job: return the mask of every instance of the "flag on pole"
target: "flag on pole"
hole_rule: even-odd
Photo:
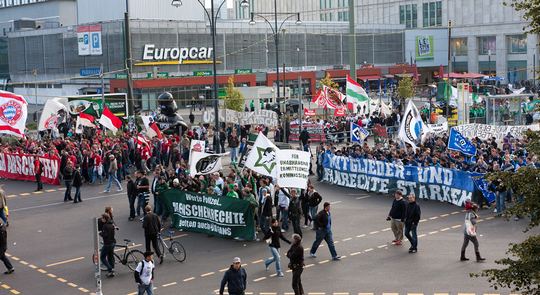
[[[205,175],[222,170],[222,163],[221,159],[229,153],[223,154],[211,154],[203,152],[198,152],[194,151],[192,154],[192,160],[190,166],[190,175],[193,177],[197,175]]]
[[[417,143],[421,141],[423,133],[424,135],[428,129],[422,120],[420,113],[417,109],[413,102],[409,99],[407,107],[402,118],[398,136],[404,143],[409,143],[415,150],[417,147]]]
[[[454,128],[451,128],[450,131],[447,148],[450,150],[458,151],[466,155],[471,156],[475,156],[477,152],[477,150],[475,146],[466,138],[458,131]]]
[[[262,133],[260,132],[247,158],[245,163],[245,167],[250,169],[258,173],[263,175],[275,177],[277,174],[277,162],[276,153],[279,149]]]
[[[117,117],[113,114],[107,106],[105,106],[102,114],[99,120],[99,123],[104,126],[108,129],[114,132],[117,132],[118,130],[122,125],[122,121]]]
[[[68,114],[68,103],[67,98],[53,98],[48,100],[47,100],[43,108],[40,118],[38,126],[38,131],[44,131],[44,130],[56,128],[58,124],[58,111],[63,110]]]
[[[347,101],[354,104],[355,103],[363,103],[369,101],[369,97],[368,95],[362,86],[348,75],[347,76],[346,89],[346,93]]]
[[[18,137],[24,137],[25,126],[28,113],[27,112],[27,103],[23,96],[18,95],[10,92],[4,91],[0,91],[0,134],[5,134],[12,135]]]
[[[79,113],[79,118],[82,126],[90,127],[95,128],[95,123],[94,125],[95,118],[92,116],[85,113]]]
[[[366,130],[357,124],[351,122],[351,129],[350,127],[351,132],[350,136],[351,142],[354,142],[363,143],[365,139],[369,136],[369,131]]]
[[[158,139],[162,139],[163,137],[162,133],[159,128],[157,124],[158,123],[152,122],[147,130],[147,136],[151,137],[149,138],[157,137]]]

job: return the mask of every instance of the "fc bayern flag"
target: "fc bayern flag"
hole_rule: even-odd
[[[0,133],[5,134],[12,135],[18,137],[24,137],[24,133],[27,116],[27,103],[23,96],[18,95],[10,92],[4,91],[0,91]]]

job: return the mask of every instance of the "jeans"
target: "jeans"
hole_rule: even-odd
[[[500,214],[504,211],[506,210],[505,204],[507,195],[507,191],[503,191],[505,192],[497,192],[496,197],[496,205],[497,213]]]
[[[263,232],[264,233],[266,234],[268,232],[269,228],[270,218],[265,216],[261,215],[259,223],[260,223],[260,227]]]
[[[395,240],[398,241],[402,241],[403,239],[403,230],[404,224],[401,220],[395,219],[391,219],[391,228],[395,237]]]
[[[317,173],[318,181],[321,181],[323,179],[324,173],[324,169],[322,165],[318,164],[317,163],[317,167],[316,169]]]
[[[161,216],[163,213],[163,205],[160,197],[154,194],[154,213],[159,216]]]
[[[80,202],[82,201],[81,197],[80,186],[76,187],[75,188],[74,202]]]
[[[303,267],[292,268],[292,276],[293,274],[292,281],[292,286],[295,295],[304,295],[304,292],[301,280],[301,275],[303,271]]]
[[[1,252],[3,253],[0,253],[0,259],[4,264],[8,271],[9,270],[13,269],[13,267],[9,259],[6,257],[5,252]]]
[[[129,218],[135,218],[135,202],[137,198],[137,196],[128,196],[129,205],[130,213]]]
[[[71,180],[66,180],[64,181],[66,189],[65,192],[64,199],[64,203],[65,202],[69,200],[72,200],[71,194],[72,182]]]
[[[236,147],[232,147],[234,148],[231,148],[230,154],[231,158],[231,162],[232,162],[236,163],[237,159],[237,152],[238,148]]]
[[[114,269],[115,263],[114,252],[115,244],[110,244],[112,245],[103,245],[100,255],[100,259],[103,265],[107,268],[108,272],[112,272]]]
[[[294,233],[300,235],[302,238],[302,232],[300,226],[300,217],[298,216],[294,217],[292,217],[290,218]]]
[[[0,208],[0,219],[5,223],[3,224],[7,224],[7,218],[5,214],[5,208]]]
[[[317,214],[318,210],[318,205],[314,207],[311,207],[310,205],[309,209],[311,220],[315,220],[314,219]],[[313,225],[314,226],[315,226],[314,222]]]
[[[316,238],[311,248],[310,253],[311,254],[315,254],[317,250],[323,239],[325,240],[328,246],[330,252],[332,256],[332,258],[334,258],[338,256],[335,249],[332,233],[332,231],[327,229],[317,229],[316,232]]]
[[[278,274],[282,273],[280,258],[279,249],[278,249],[271,246],[269,247],[272,255],[272,258],[269,258],[265,260],[265,267],[268,267],[270,264],[275,262],[276,270],[276,271]]]
[[[95,183],[96,179],[99,178],[100,185],[102,182],[102,175],[98,173],[99,171],[98,172],[98,167],[94,167],[92,172],[92,176],[91,183]]]
[[[282,229],[287,230],[289,229],[288,220],[288,208],[283,207],[279,207],[280,214],[282,221]]]
[[[153,285],[151,281],[150,284],[147,285],[143,284],[138,284],[138,295],[142,295],[146,292],[147,295],[153,295]]]
[[[413,249],[416,250],[417,248],[418,241],[417,234],[417,225],[411,224],[405,224],[405,235],[411,244],[411,248],[409,249]]]
[[[307,203],[303,202],[302,205],[302,210],[304,217],[304,225],[307,226],[309,222],[313,221],[312,220],[311,216],[310,218],[309,205]]]
[[[113,181],[114,181],[118,188],[118,191],[121,191],[122,189],[121,185],[119,181],[115,172],[111,172],[113,173],[109,173],[108,178],[108,183],[105,189],[106,192],[110,191],[111,185]]]
[[[470,236],[466,234],[464,236],[464,240],[462,245],[461,252],[464,253],[470,241],[472,242],[474,246],[475,252],[479,252],[479,243],[476,236]]]
[[[141,209],[144,215],[146,215],[145,209],[144,208],[148,203],[148,194],[139,194],[138,197],[138,203],[136,211],[137,211],[137,216],[140,216],[141,212]]]

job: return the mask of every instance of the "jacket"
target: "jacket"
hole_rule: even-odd
[[[304,249],[302,245],[300,244],[293,244],[290,248],[287,253],[287,257],[291,260],[290,261],[291,268],[299,268],[303,267],[304,263]]]
[[[329,220],[327,212],[323,209],[315,216],[314,225],[315,223],[315,228],[318,230],[322,229],[326,229],[328,224]]]
[[[72,181],[73,177],[74,168],[70,166],[66,166],[63,171],[63,177],[64,181]]]
[[[298,218],[299,219],[302,215],[302,211],[300,199],[297,197],[295,198],[291,198],[290,200],[288,212],[289,216],[289,218],[294,219]]]
[[[102,236],[104,245],[111,245],[116,243],[115,236],[115,228],[114,224],[110,221],[104,224],[103,225],[102,230],[100,234]]]
[[[393,219],[404,221],[405,221],[406,214],[406,210],[407,208],[404,199],[398,200],[394,199],[391,209],[388,216],[389,216]]]
[[[7,229],[5,224],[2,224],[0,227],[0,253],[5,253],[7,250]]]
[[[291,244],[291,243],[288,239],[283,236],[281,230],[279,226],[276,227],[272,226],[270,230],[265,234],[264,239],[265,240],[271,238],[271,242],[268,246],[278,249],[280,248],[280,242],[279,240],[281,239],[289,244]]]
[[[229,269],[225,273],[221,282],[219,293],[221,295],[224,293],[224,288],[227,284],[229,294],[244,294],[247,284],[247,274],[244,268],[241,268],[237,270],[231,265]]]
[[[73,184],[72,182],[73,187],[81,187],[82,185],[82,178],[81,173],[77,170],[74,171],[73,180]]]
[[[314,191],[311,195],[308,193],[307,192],[309,206],[311,207],[315,207],[319,205],[322,200],[322,198],[320,194],[318,192]]]
[[[158,216],[150,212],[144,217],[143,221],[143,225],[145,236],[151,236],[156,235],[160,232],[161,228],[161,222]]]
[[[265,200],[264,204],[262,208],[261,216],[270,217],[272,216],[272,198],[269,196],[267,196]]]
[[[405,223],[405,224],[412,225],[418,225],[419,221],[421,217],[421,211],[420,207],[416,202],[412,202],[407,204]]]
[[[135,182],[133,180],[129,180],[127,184],[127,193],[128,197],[136,197],[137,195],[137,188]]]

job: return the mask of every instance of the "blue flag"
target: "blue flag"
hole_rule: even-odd
[[[363,143],[363,142],[369,135],[369,131],[368,131],[361,127],[359,125],[352,122],[351,121],[351,126],[350,130],[351,130],[350,136],[351,142],[355,143],[353,142]]]
[[[472,177],[474,181],[475,186],[481,191],[484,197],[488,202],[490,204],[494,202],[495,202],[495,197],[496,199],[495,193],[489,190],[489,183],[482,177]]]
[[[463,135],[453,128],[451,128],[450,131],[447,148],[451,150],[458,151],[466,155],[472,156],[476,155],[477,150],[475,146],[466,138]]]

